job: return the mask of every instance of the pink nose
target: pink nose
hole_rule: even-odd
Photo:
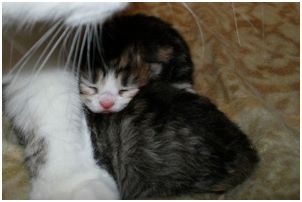
[[[104,100],[100,102],[100,105],[105,109],[110,109],[114,104],[114,102],[110,100]]]
[[[100,101],[99,99],[100,103],[99,101],[101,107],[106,110],[109,110],[115,103],[115,98],[114,94],[113,94],[110,92],[104,92],[100,97]]]

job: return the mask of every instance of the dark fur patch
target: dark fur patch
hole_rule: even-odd
[[[257,154],[245,134],[221,112],[207,98],[186,92],[169,86],[164,83],[150,83],[145,86],[123,111],[111,115],[89,114],[90,127],[97,132],[93,134],[93,141],[96,153],[95,157],[99,160],[101,166],[105,166],[116,180],[123,199],[141,199],[168,196],[191,193],[214,192],[218,193],[226,191],[239,184],[251,174],[258,160]]]
[[[118,16],[106,21],[95,38],[100,37],[99,41],[102,41],[101,48],[98,48],[93,42],[89,41],[86,45],[84,52],[88,50],[88,46],[93,54],[82,54],[81,65],[83,70],[87,70],[91,66],[95,67],[92,72],[97,72],[98,70],[107,71],[112,68],[115,71],[121,71],[127,69],[131,69],[128,72],[134,71],[138,75],[145,77],[139,82],[145,83],[146,78],[154,78],[164,80],[170,83],[192,83],[192,70],[193,64],[191,58],[189,49],[185,41],[175,29],[170,25],[155,17],[140,15],[132,16]],[[131,68],[143,68],[143,71],[132,70]],[[94,61],[93,65],[88,65],[89,61]],[[149,67],[156,67],[156,65],[161,68],[153,69]],[[148,67],[149,71],[144,69]],[[104,67],[106,63],[106,68]]]
[[[44,138],[34,138],[32,135],[32,138],[28,139],[28,140],[26,144],[25,155],[26,155],[25,160],[26,165],[29,167],[31,174],[32,177],[37,177],[40,167],[44,165],[46,161],[47,147],[46,143]]]

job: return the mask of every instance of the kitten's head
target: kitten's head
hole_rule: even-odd
[[[92,73],[88,77],[88,73],[82,72],[80,84],[80,91],[82,102],[87,106],[89,110],[95,113],[105,113],[118,112],[124,109],[133,98],[139,91],[140,88],[146,84],[152,79],[157,78],[161,72],[162,68],[161,64],[152,62],[146,62],[141,54],[136,51],[133,51],[133,47],[132,47],[125,50],[121,56],[114,60],[111,60],[108,64],[101,67],[94,67]]]

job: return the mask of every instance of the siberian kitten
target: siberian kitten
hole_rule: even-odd
[[[91,41],[92,45],[88,44],[86,50],[90,52],[89,57],[84,57],[82,64],[82,74],[80,87],[83,103],[93,112],[116,112],[122,110],[129,102],[138,91],[141,86],[143,86],[151,80],[162,80],[178,87],[190,90],[192,87],[192,63],[190,53],[187,45],[178,32],[166,23],[154,17],[148,17],[141,15],[136,15],[132,16],[127,16],[117,17],[105,22],[99,35],[101,40],[96,39]],[[99,44],[100,40],[103,44]]]
[[[95,153],[95,157],[101,167],[105,168],[114,178],[123,199],[141,199],[180,195],[180,194],[209,192],[222,193],[241,183],[253,170],[259,158],[245,134],[221,112],[207,98],[192,93],[192,63],[187,45],[178,33],[169,25],[156,18],[139,15],[115,18],[105,23],[101,34],[103,43],[99,49],[102,57],[88,58],[83,62],[93,61],[94,67],[82,71],[82,79],[80,84],[81,98],[87,109],[87,119],[91,132]]]
[[[105,115],[94,113],[89,114],[88,122],[92,131],[92,139],[95,149],[95,157],[101,166],[107,169],[116,181],[120,192],[123,199],[133,199],[156,198],[166,196],[174,196],[182,194],[210,192],[222,193],[232,188],[243,181],[252,171],[258,158],[256,153],[246,136],[221,112],[206,98],[171,86],[161,82],[152,82],[142,88],[125,109],[120,112]]]

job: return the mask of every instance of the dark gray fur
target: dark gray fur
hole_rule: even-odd
[[[46,161],[47,147],[47,145],[45,139],[41,137],[36,137],[32,135],[27,139],[25,149],[25,162],[29,169],[32,177],[37,177],[40,169],[40,167],[44,165]]]
[[[124,110],[118,113],[106,115],[102,114],[88,114],[89,122],[93,132],[92,137],[95,150],[95,156],[101,166],[105,167],[114,177],[117,183],[123,199],[141,199],[180,195],[178,194],[211,192],[222,193],[239,184],[252,172],[258,160],[257,154],[247,138],[237,126],[233,123],[206,98],[170,86],[163,83],[147,84]]]
[[[157,77],[148,77],[148,81],[143,83],[139,92],[123,111],[112,114],[98,114],[87,111],[88,123],[92,132],[92,140],[95,152],[95,157],[100,166],[106,168],[116,181],[120,192],[123,199],[147,199],[191,193],[198,193],[209,192],[222,193],[239,184],[251,174],[258,160],[257,153],[244,133],[206,98],[186,91],[175,88],[171,84],[193,84],[192,77],[192,63],[189,50],[185,42],[176,30],[166,23],[157,18],[140,15],[116,17],[104,23],[102,30],[102,51],[103,58],[95,56],[92,72],[102,71],[106,75],[107,70],[116,70],[116,74],[122,73],[128,76],[141,69],[149,67],[152,72],[152,64],[158,64],[163,68]],[[86,58],[83,63],[83,67],[88,59]],[[120,60],[128,62],[124,64]],[[138,77],[146,75],[138,74]],[[93,77],[97,79],[97,74]],[[105,68],[104,64],[108,64]]]

